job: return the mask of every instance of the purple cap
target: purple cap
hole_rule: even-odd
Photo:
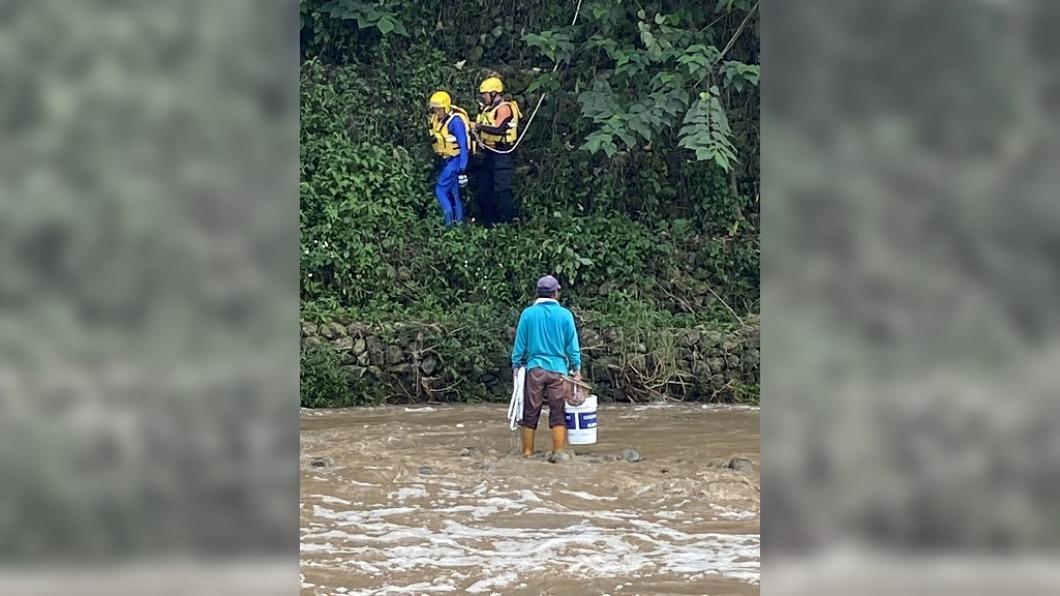
[[[547,275],[537,280],[537,290],[549,292],[559,290],[561,287],[557,279],[551,275]]]

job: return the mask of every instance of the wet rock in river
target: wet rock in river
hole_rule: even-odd
[[[728,467],[731,469],[742,472],[754,472],[754,467],[751,461],[744,458],[732,458],[728,463]]]
[[[468,457],[480,455],[480,450],[476,447],[466,447],[460,451],[460,457]]]
[[[421,466],[418,471],[419,475],[424,476],[428,476],[434,473],[433,469],[429,466]]]
[[[310,465],[313,467],[321,468],[326,467],[333,467],[334,463],[333,459],[329,457],[316,457],[311,460]]]
[[[558,451],[556,452],[549,452],[547,460],[551,463],[559,463],[568,461],[571,459],[571,455],[565,451]]]
[[[496,464],[493,462],[478,461],[470,466],[474,469],[481,470],[487,473],[494,473],[496,470]]]
[[[642,460],[642,456],[636,451],[632,449],[625,449],[623,452],[622,457],[626,462],[633,463],[638,462]]]

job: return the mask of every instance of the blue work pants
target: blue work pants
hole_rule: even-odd
[[[458,179],[459,173],[459,160],[455,158],[446,158],[442,163],[435,189],[435,194],[442,211],[445,226],[449,227],[455,222],[462,222],[464,217],[460,194],[460,189]]]

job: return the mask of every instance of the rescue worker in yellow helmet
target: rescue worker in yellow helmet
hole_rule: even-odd
[[[447,229],[454,224],[463,222],[464,217],[460,194],[460,187],[466,184],[466,171],[470,149],[469,118],[466,111],[452,104],[450,95],[444,91],[437,91],[429,97],[430,112],[429,131],[433,149],[441,158],[438,180],[435,187],[435,194],[442,211],[444,224]]]
[[[512,152],[500,153],[488,149],[504,151],[512,148],[517,138],[520,113],[516,102],[503,98],[504,85],[500,78],[492,76],[482,82],[479,89],[482,102],[482,108],[473,127],[477,137],[487,148],[482,149],[483,160],[478,177],[477,196],[484,224],[488,225],[511,222],[515,216],[512,188],[514,169],[514,157]]]

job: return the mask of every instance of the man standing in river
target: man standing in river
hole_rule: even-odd
[[[520,367],[527,368],[523,414],[521,423],[522,451],[524,457],[532,457],[534,447],[534,436],[543,405],[547,399],[549,410],[549,425],[551,430],[553,446],[549,461],[554,463],[570,459],[570,455],[565,451],[567,432],[565,417],[565,404],[570,385],[562,379],[564,375],[571,374],[577,380],[581,380],[580,367],[581,363],[580,348],[574,318],[571,312],[558,303],[560,284],[555,277],[548,275],[538,280],[536,290],[537,300],[523,311],[519,320],[512,353],[513,376],[517,376]]]

